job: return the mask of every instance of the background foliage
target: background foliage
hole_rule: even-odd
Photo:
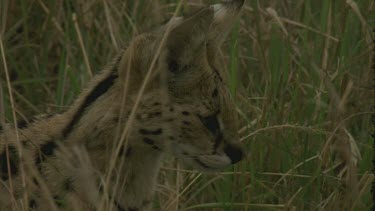
[[[248,0],[240,20],[222,48],[227,64],[231,90],[236,92],[238,111],[242,118],[241,139],[248,152],[246,160],[222,173],[206,175],[184,169],[172,158],[167,159],[161,173],[154,205],[156,210],[356,210],[369,210],[373,205],[370,189],[374,176],[372,171],[373,147],[371,117],[374,111],[374,66],[374,54],[373,33],[375,17],[374,0],[325,1],[307,0],[268,0],[264,1]],[[73,0],[44,1],[40,0],[1,0],[0,5],[1,54],[0,81],[1,114],[7,122],[12,122],[11,110],[15,111],[19,120],[41,113],[52,113],[65,110],[71,103],[94,73],[99,71],[118,51],[136,35],[157,25],[173,13],[177,1],[161,0]],[[184,2],[184,8],[217,2],[194,0]],[[10,105],[7,82],[11,83],[15,106]],[[10,73],[9,82],[5,75],[5,69]]]

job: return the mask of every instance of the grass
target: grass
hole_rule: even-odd
[[[370,189],[374,178],[372,162],[374,154],[371,134],[374,130],[372,122],[374,103],[373,81],[374,49],[373,42],[374,36],[375,6],[372,0],[352,1],[316,1],[312,0],[280,1],[254,1],[248,0],[240,20],[222,48],[224,53],[230,78],[229,88],[236,96],[238,111],[242,118],[241,139],[248,152],[246,160],[222,173],[207,175],[181,169],[173,158],[167,160],[160,174],[160,180],[153,207],[168,210],[368,210],[374,206]],[[2,110],[7,121],[13,122],[13,110],[19,119],[42,113],[60,112],[70,105],[91,77],[91,73],[96,73],[135,35],[144,30],[151,28],[172,15],[177,2],[168,0],[112,1],[51,1],[0,1],[0,21],[2,52],[0,78]],[[14,101],[12,107],[5,75],[4,67],[8,68]],[[201,4],[201,0],[187,2]]]

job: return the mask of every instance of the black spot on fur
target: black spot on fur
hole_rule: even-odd
[[[212,94],[212,97],[217,97],[218,96],[218,92],[217,88],[215,88]]]
[[[170,59],[168,63],[168,67],[169,71],[173,72],[174,73],[178,72],[180,70],[180,66],[177,61]]]
[[[122,146],[120,150],[119,155],[120,157],[124,155],[124,151],[125,152],[125,156],[127,157],[130,156],[131,150],[132,150],[130,146],[127,147],[126,152],[125,151],[125,146]]]
[[[48,157],[54,154],[54,152],[58,146],[57,145],[54,141],[49,141],[42,145],[41,145],[40,149],[40,153],[39,151],[36,156],[37,158],[35,162],[35,163],[40,171],[41,169],[41,168],[40,164]]]
[[[143,137],[143,141],[147,144],[152,145],[154,145],[154,141],[153,140],[146,137],[144,139]]]
[[[218,70],[214,67],[212,67],[218,77],[221,82],[223,82],[223,80]]]
[[[41,146],[41,151],[43,155],[48,156],[53,155],[54,152],[57,147],[57,145],[54,141],[50,141],[46,143]]]
[[[174,110],[174,108],[172,107],[168,110],[171,112],[175,111]]]
[[[119,156],[123,156],[125,150],[125,146],[123,144],[120,149]]]
[[[23,119],[17,122],[17,128],[21,129],[26,128],[31,122],[32,124],[32,121],[28,121],[24,119]]]
[[[143,140],[146,144],[151,145],[153,149],[158,150],[159,150],[161,149],[157,146],[155,144],[154,140],[153,140],[149,138],[145,137],[144,139],[143,137]]]
[[[34,117],[26,119],[22,119],[18,121],[17,122],[17,128],[19,129],[23,129],[27,127],[31,124],[32,124],[37,121],[41,119],[47,119],[55,115],[56,114],[47,114],[42,116],[36,117]]]
[[[162,105],[158,102],[156,102],[152,105],[157,106]]]
[[[172,118],[168,118],[170,119],[166,119],[166,122],[171,122],[175,120]]]
[[[130,147],[128,147],[125,154],[126,157],[129,157],[131,153],[132,148]]]
[[[183,124],[187,125],[191,125],[192,124],[188,121],[182,121]]]
[[[66,178],[63,182],[63,187],[66,191],[71,192],[74,190],[73,183],[74,182],[72,178]]]
[[[63,200],[60,196],[56,195],[54,196],[53,197],[54,203],[59,207],[63,207]]]
[[[142,206],[144,207],[148,206],[151,202],[150,200],[146,200],[142,202]]]
[[[99,187],[99,192],[102,194],[104,190],[104,188],[100,181],[98,182],[97,183]]]
[[[186,116],[190,115],[191,114],[187,111],[182,111],[182,114]]]
[[[175,140],[175,138],[176,137],[172,136],[167,137],[171,140]]]
[[[96,100],[110,89],[114,83],[115,80],[118,76],[115,70],[114,71],[96,86],[86,97],[83,102],[80,106],[78,110],[74,115],[71,121],[63,131],[63,137],[66,138],[70,133],[77,122],[79,121],[85,110],[88,107]]]
[[[25,140],[21,140],[21,143],[23,147],[26,147],[28,144],[29,143]]]
[[[37,204],[35,200],[33,199],[32,198],[29,202],[29,205],[28,205],[30,209],[36,209],[37,208]]]
[[[16,175],[18,172],[18,157],[16,148],[13,146],[8,146],[9,158],[9,162],[10,166],[8,166],[6,150],[4,149],[3,153],[0,154],[0,178],[5,181],[9,179],[8,171],[10,171],[11,176],[12,175]]]
[[[144,135],[160,135],[162,133],[162,129],[160,128],[157,129],[152,131],[153,130],[140,129],[139,132]]]
[[[40,185],[36,178],[33,178],[32,180],[34,184],[38,187],[40,187]]]
[[[156,150],[161,150],[158,146],[154,145],[151,147]]]
[[[161,116],[162,112],[151,112],[153,113],[149,113],[148,116],[150,118],[158,117]]]

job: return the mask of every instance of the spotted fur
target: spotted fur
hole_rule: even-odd
[[[111,64],[95,77],[70,108],[63,113],[36,119],[32,121],[18,124],[19,128],[13,129],[7,124],[0,135],[0,210],[99,210],[142,211],[150,209],[155,185],[163,153],[168,152],[174,154],[179,160],[203,171],[217,170],[238,162],[244,157],[237,135],[237,122],[235,108],[226,85],[227,81],[219,53],[220,46],[243,5],[243,0],[223,0],[222,3],[206,7],[187,17],[173,19],[155,31],[137,36],[119,55]]]

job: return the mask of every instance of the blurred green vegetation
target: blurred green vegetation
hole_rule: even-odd
[[[370,135],[374,130],[371,120],[374,110],[374,60],[374,36],[375,6],[372,0],[324,1],[306,0],[284,1],[273,0],[261,1],[248,0],[238,23],[222,48],[230,78],[230,89],[235,92],[239,113],[243,119],[240,134],[248,153],[247,159],[234,167],[221,173],[207,175],[183,170],[173,159],[168,159],[162,169],[154,206],[162,210],[279,210],[370,210],[373,205],[370,189],[374,176],[372,171],[373,139]],[[16,111],[18,119],[42,113],[52,113],[64,110],[70,105],[90,78],[89,69],[97,73],[124,46],[136,35],[151,28],[171,16],[176,6],[176,1],[158,0],[101,1],[93,0],[67,0],[63,1],[21,0],[17,1],[1,0],[0,5],[0,26],[3,49],[1,60],[0,83],[6,121],[12,122],[12,108]],[[9,71],[16,107],[10,106],[4,67]],[[184,9],[193,5],[202,5],[208,1],[185,1]],[[85,53],[88,59],[88,64],[84,57]],[[78,34],[83,38],[81,43]]]

